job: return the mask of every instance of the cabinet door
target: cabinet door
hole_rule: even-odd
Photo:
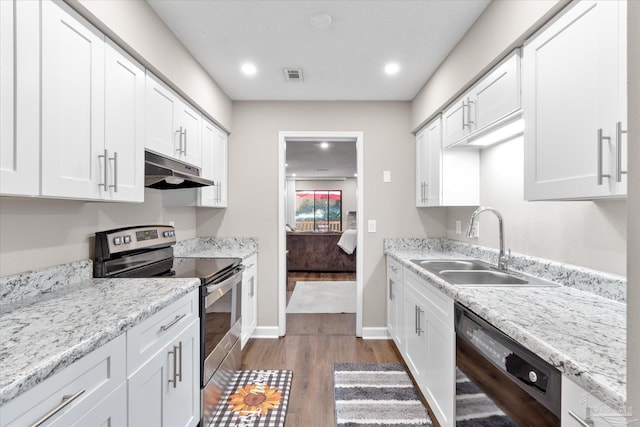
[[[201,176],[208,179],[213,180],[215,175],[214,168],[215,135],[216,130],[214,125],[207,120],[202,120],[202,147],[201,170]],[[216,202],[217,190],[215,186],[208,186],[198,189],[199,195],[198,206],[213,207]]]
[[[246,266],[242,279],[242,324],[241,347],[243,348],[253,334],[257,325],[257,256],[253,255],[248,260],[244,262]]]
[[[178,159],[190,164],[200,167],[201,163],[202,150],[201,139],[201,125],[202,119],[200,113],[195,110],[185,103],[181,101],[179,104],[178,117],[178,130],[182,132],[178,142],[180,146],[178,153]]]
[[[422,389],[426,373],[427,349],[426,334],[427,328],[424,304],[422,302],[422,298],[410,279],[405,277],[404,296],[403,308],[404,314],[405,342],[405,360],[419,387]]]
[[[427,206],[427,192],[429,164],[429,155],[428,151],[429,147],[427,134],[429,129],[424,128],[416,134],[416,207],[422,207]]]
[[[39,144],[40,138],[38,126],[33,126],[40,121],[39,106],[40,99],[39,54],[40,47],[39,42],[40,31],[39,24],[39,2],[19,2],[11,0],[0,2],[0,195],[27,195],[31,196],[39,194]]]
[[[164,394],[163,421],[163,426],[190,427],[197,425],[200,420],[200,391],[199,346],[199,321],[195,320],[169,347],[167,364],[167,375],[166,390]]]
[[[105,196],[112,200],[142,202],[144,197],[144,101],[145,79],[144,69],[112,43],[108,42],[105,49],[105,148],[108,160],[108,173],[109,183]]]
[[[214,177],[213,179],[216,184],[215,188],[216,194],[216,207],[227,207],[227,193],[228,163],[228,135],[223,131],[216,128],[216,132],[214,140]]]
[[[99,185],[108,185],[104,180],[105,175],[104,148],[104,40],[103,35],[72,11],[55,2],[42,2],[42,139],[41,143],[42,159],[42,195],[46,196],[96,199],[100,197]]]
[[[425,332],[426,340],[426,366],[423,392],[441,427],[455,426],[455,386],[456,382],[455,373],[456,347],[454,330],[438,319],[438,314],[430,310],[427,305],[425,316],[426,320],[426,328]]]
[[[457,142],[469,133],[469,128],[468,115],[469,105],[466,97],[459,100],[454,103],[442,113],[442,123],[443,145],[446,147]]]
[[[518,53],[514,53],[512,56],[492,71],[477,84],[474,88],[471,96],[473,100],[470,107],[472,119],[475,123],[476,129],[481,129],[492,124],[514,112],[520,109],[521,105],[520,94],[520,58]]]
[[[441,183],[442,161],[442,129],[440,116],[426,125],[416,138],[417,144],[417,149],[416,156],[417,160],[416,175],[417,179],[416,188],[417,202],[416,206],[420,207],[425,206],[441,206]]]
[[[561,419],[561,427],[580,427],[585,425],[590,421],[594,427],[610,427],[627,425],[626,417],[588,392],[572,380],[565,376],[562,377],[561,400],[561,406],[562,410]]]
[[[132,426],[149,427],[162,426],[164,407],[164,395],[166,391],[167,381],[169,375],[168,368],[171,355],[167,354],[166,348],[164,348],[154,356],[128,379],[128,425]]]
[[[179,149],[178,144],[180,136],[179,131],[175,126],[177,122],[181,101],[177,98],[173,92],[147,71],[145,83],[145,147],[151,150],[164,155],[177,158]]]
[[[625,86],[626,50],[626,3],[615,1],[580,1],[546,27],[525,46],[523,60],[523,110],[526,123],[525,134],[525,200],[594,198],[626,193],[626,178],[622,177],[620,184],[616,182],[616,122],[626,123],[626,101],[620,87]],[[598,175],[599,163],[605,176],[599,185]],[[602,148],[598,148],[598,133],[603,133]]]
[[[388,259],[387,264],[387,317],[388,333],[394,341],[401,353],[405,351],[404,347],[403,308],[403,267],[392,259]]]

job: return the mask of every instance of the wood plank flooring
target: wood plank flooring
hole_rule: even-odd
[[[403,363],[391,340],[365,340],[355,337],[355,314],[287,314],[287,335],[279,339],[251,339],[243,351],[242,369],[286,369],[294,371],[294,378],[288,407],[286,427],[327,427],[334,426],[333,381],[333,364],[337,362],[358,363]]]

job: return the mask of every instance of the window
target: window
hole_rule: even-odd
[[[300,231],[342,231],[342,191],[338,190],[301,190],[296,192],[296,229]]]

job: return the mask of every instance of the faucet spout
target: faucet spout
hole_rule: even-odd
[[[467,231],[467,237],[469,238],[473,237],[473,232],[474,224],[476,221],[476,217],[481,213],[487,211],[494,213],[498,219],[499,231],[499,251],[497,267],[500,270],[507,270],[508,259],[505,254],[504,245],[504,237],[503,220],[502,216],[498,211],[493,208],[489,207],[480,207],[472,213]]]

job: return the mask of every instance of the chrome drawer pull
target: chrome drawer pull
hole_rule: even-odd
[[[41,425],[57,413],[70,404],[76,399],[84,393],[85,393],[85,389],[82,389],[76,393],[72,395],[64,395],[60,404],[59,404],[48,413],[44,416],[35,422],[31,427],[37,427]]]
[[[181,315],[176,315],[176,317],[169,323],[160,327],[160,331],[163,332],[171,328],[172,327],[186,316],[186,313]]]
[[[583,420],[582,418],[573,412],[573,411],[569,410],[568,413],[571,417],[575,419],[581,426],[586,427],[594,427],[595,424],[588,414],[587,413],[587,418]]]
[[[172,351],[169,351],[168,354],[173,356],[173,377],[172,379],[168,379],[168,384],[172,384],[173,382],[173,388],[177,388],[177,359],[178,361],[177,354],[177,348],[178,347],[174,346]]]

